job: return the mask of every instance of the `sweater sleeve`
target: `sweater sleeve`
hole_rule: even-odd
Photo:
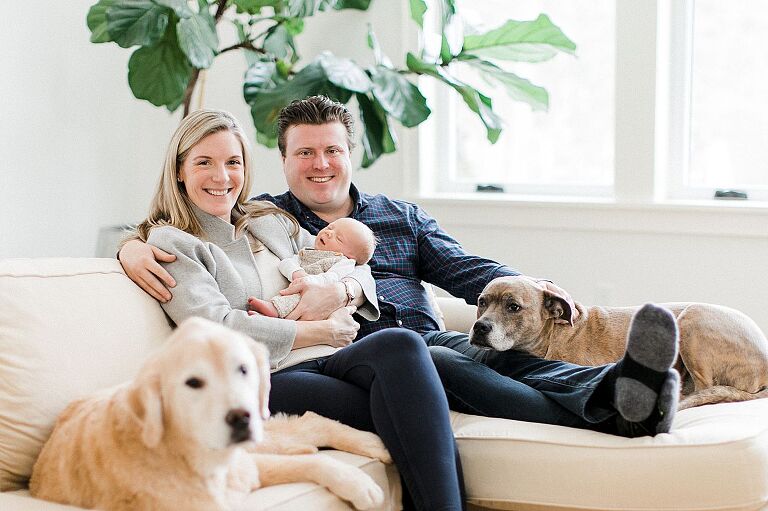
[[[173,298],[162,305],[167,315],[177,324],[189,317],[196,316],[215,321],[245,334],[266,345],[270,353],[270,362],[273,368],[290,353],[296,335],[296,322],[259,315],[248,315],[247,311],[233,308],[226,296],[221,292],[216,276],[235,270],[226,266],[227,256],[216,245],[205,242],[187,233],[172,227],[153,228],[147,242],[177,256],[175,261],[162,264],[175,280],[177,285],[172,289]],[[213,257],[216,251],[221,252]]]

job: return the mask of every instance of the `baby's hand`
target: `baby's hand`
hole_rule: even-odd
[[[302,269],[300,269],[293,272],[291,278],[292,281],[306,277],[307,275],[306,271]]]

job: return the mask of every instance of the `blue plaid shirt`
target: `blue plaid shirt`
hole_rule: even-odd
[[[422,334],[439,329],[436,313],[430,305],[429,298],[420,281],[430,282],[473,305],[488,281],[500,276],[520,274],[512,269],[490,260],[468,254],[458,242],[441,229],[435,220],[416,205],[405,201],[390,199],[383,195],[361,194],[352,184],[350,194],[354,202],[354,208],[350,216],[367,225],[378,238],[379,243],[369,264],[376,283],[381,315],[379,321],[371,322],[358,317],[361,327],[358,338],[385,328],[401,326]],[[266,200],[293,214],[304,228],[314,235],[328,224],[316,215],[290,192],[275,196],[261,194],[255,200]]]

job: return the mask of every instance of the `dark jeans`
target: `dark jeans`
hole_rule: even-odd
[[[419,335],[411,331],[397,328],[379,331],[364,338],[328,357],[304,363],[273,373],[270,399],[270,411],[297,414],[312,411],[356,428],[376,432],[385,444],[401,474],[405,488],[416,509],[430,511],[463,509],[463,485],[458,453],[450,425],[449,410],[444,391],[428,351]]]
[[[469,344],[467,334],[448,331],[426,333],[423,337],[429,349],[444,387],[451,409],[470,414],[568,426],[614,433],[616,411],[612,403],[612,393],[599,385],[613,365],[586,367],[559,361],[547,360],[522,352],[513,350],[502,352],[478,348]]]

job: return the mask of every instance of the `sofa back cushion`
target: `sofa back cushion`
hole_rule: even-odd
[[[127,278],[117,261],[112,259],[57,258],[53,259],[0,259],[0,491],[19,489],[26,485],[34,463],[60,412],[72,400],[131,379],[147,356],[167,338],[171,329],[160,305]]]

